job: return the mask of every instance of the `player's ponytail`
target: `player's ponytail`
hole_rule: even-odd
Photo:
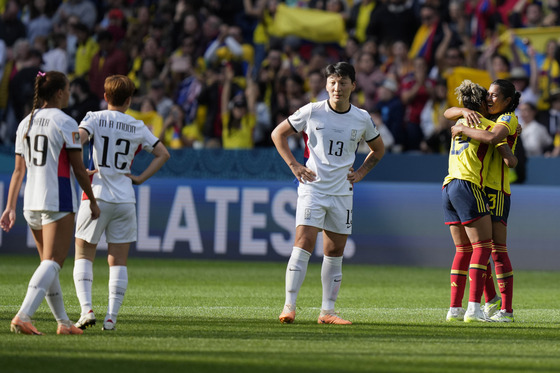
[[[36,109],[43,105],[46,102],[50,101],[59,90],[64,90],[69,81],[63,73],[55,71],[50,71],[46,73],[39,71],[37,74],[35,81],[33,103],[28,124],[28,125],[24,139],[28,136],[30,130],[33,122],[33,117]]]

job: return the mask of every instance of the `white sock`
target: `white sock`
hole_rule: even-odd
[[[93,263],[87,259],[77,259],[74,264],[73,275],[76,292],[81,308],[81,315],[87,314],[92,308],[92,294],[93,272]]]
[[[342,263],[343,257],[334,257],[324,256],[321,271],[321,277],[323,293],[322,298],[322,310],[334,310],[335,302],[337,298],[341,283],[342,275]]]
[[[60,270],[60,266],[55,261],[49,260],[43,260],[35,271],[29,283],[27,292],[18,314],[21,313],[30,317],[32,317],[44,299],[47,291]]]
[[[286,285],[285,283],[286,299],[285,304],[294,306],[295,307],[298,294],[302,284],[305,278],[309,260],[311,256],[311,253],[298,247],[294,247],[287,266],[286,275]]]
[[[118,313],[123,301],[124,297],[127,287],[128,282],[127,267],[125,266],[110,266],[109,283],[109,299],[108,303],[107,314],[104,321],[110,320],[109,319],[116,323]]]
[[[46,299],[49,306],[56,320],[60,323],[60,322],[69,320],[68,316],[65,310],[62,291],[60,284],[59,278],[59,274],[57,271],[56,276],[46,294]]]

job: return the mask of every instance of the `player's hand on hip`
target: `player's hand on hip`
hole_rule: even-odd
[[[91,217],[93,220],[97,219],[100,215],[100,209],[96,201],[90,201],[90,205]]]
[[[298,163],[297,165],[292,166],[292,171],[299,182],[304,183],[311,182],[315,181],[316,177],[316,174],[310,169]]]

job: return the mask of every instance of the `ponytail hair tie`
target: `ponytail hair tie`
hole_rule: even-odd
[[[37,77],[41,76],[39,77],[43,77],[47,74],[46,73],[39,71],[38,70]]]

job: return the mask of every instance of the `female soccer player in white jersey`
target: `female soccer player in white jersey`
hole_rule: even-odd
[[[383,142],[369,114],[365,111],[350,104],[350,97],[356,86],[354,66],[344,62],[326,66],[325,74],[327,81],[326,87],[330,99],[305,105],[277,126],[272,134],[272,139],[279,153],[288,165],[299,182],[296,215],[296,235],[294,247],[286,270],[286,295],[284,308],[279,318],[282,323],[291,323],[295,320],[296,301],[299,291],[304,280],[309,260],[314,248],[318,233],[323,230],[323,259],[321,275],[323,291],[321,310],[317,323],[334,324],[352,324],[335,314],[335,304],[341,283],[343,254],[347,239],[352,229],[353,193],[353,184],[359,182],[374,168],[384,155],[385,150]],[[289,148],[287,137],[303,131],[308,159],[305,165],[298,162]],[[358,170],[353,169],[356,149],[362,137],[367,143],[371,150]]]
[[[140,185],[157,172],[170,157],[166,148],[144,123],[125,113],[129,106],[135,89],[134,83],[127,77],[122,75],[114,75],[106,78],[104,85],[105,92],[104,97],[108,104],[108,109],[95,112],[88,112],[79,127],[82,144],[90,140],[90,169],[95,171],[91,181],[93,192],[97,199],[102,212],[99,219],[93,221],[87,213],[89,202],[85,197],[78,212],[76,234],[76,250],[74,276],[76,291],[81,307],[81,316],[75,326],[82,329],[95,325],[96,319],[92,309],[92,300],[93,264],[96,248],[102,233],[105,233],[108,246],[108,263],[110,268],[108,309],[103,324],[103,330],[114,330],[118,312],[123,301],[128,282],[127,260],[130,243],[137,240],[137,227],[134,189],[133,184]],[[134,156],[142,149],[154,154],[154,158],[145,170],[138,177],[129,173]]]
[[[77,122],[60,110],[67,106],[70,93],[68,80],[64,74],[52,71],[45,73],[39,72],[36,78],[32,112],[18,125],[15,147],[15,167],[10,184],[7,203],[0,221],[2,227],[7,233],[13,227],[16,217],[16,205],[19,192],[27,171],[27,178],[24,194],[24,216],[30,227],[40,256],[41,262],[31,278],[25,298],[20,309],[11,322],[11,331],[17,333],[41,335],[32,323],[31,318],[45,297],[58,323],[57,334],[83,334],[82,330],[75,327],[69,320],[65,310],[59,280],[59,272],[67,255],[73,237],[74,217],[77,207],[75,184],[76,179],[92,202],[86,212],[91,219],[96,219],[99,215],[99,209],[91,188],[88,175],[83,162]]]

